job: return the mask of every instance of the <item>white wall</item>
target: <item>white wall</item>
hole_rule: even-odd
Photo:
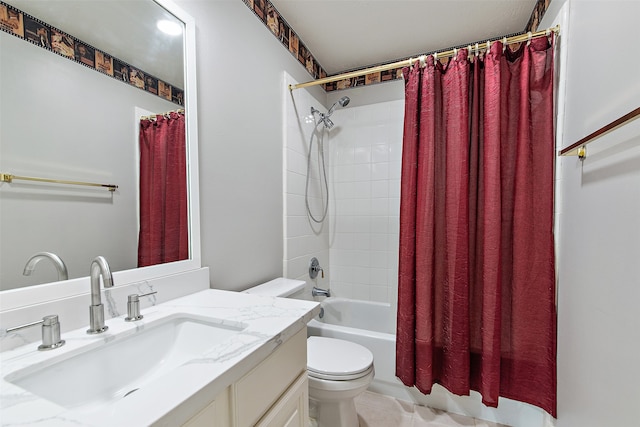
[[[57,281],[57,273],[52,263],[41,260],[32,276],[22,276],[23,266],[34,253],[44,251],[55,252],[66,264],[71,278],[88,276],[91,260],[98,255],[106,256],[113,272],[137,267],[137,176],[138,142],[136,134],[139,123],[135,108],[158,112],[176,109],[177,105],[118,81],[4,32],[0,32],[0,48],[3,58],[0,62],[0,172],[19,175],[114,184],[120,186],[114,194],[103,188],[51,185],[18,181],[0,184],[0,280],[2,290]]]
[[[640,400],[640,366],[637,362],[640,351],[640,261],[640,121],[634,121],[596,140],[587,147],[587,159],[582,162],[575,157],[559,157],[557,170],[559,191],[556,199],[559,224],[558,248],[558,427],[638,426],[637,404]],[[598,1],[556,0],[542,23],[542,29],[554,21],[562,22],[561,37],[561,82],[567,89],[559,92],[559,109],[558,148],[567,146],[639,106],[640,92],[640,58],[637,54],[637,19],[640,14],[640,1]]]
[[[283,157],[282,102],[285,95],[282,85],[283,73],[287,70],[298,82],[312,79],[303,67],[280,43],[241,0],[177,0],[178,5],[196,19],[199,134],[202,264],[211,269],[211,284],[213,288],[239,290],[283,275]],[[312,91],[323,99],[321,90]]]

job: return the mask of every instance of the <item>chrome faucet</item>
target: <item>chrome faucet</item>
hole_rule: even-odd
[[[100,282],[100,275],[102,279],[105,288],[113,287],[113,278],[108,264],[106,260],[103,256],[98,256],[91,262],[90,272],[91,294],[90,317],[90,328],[86,332],[90,334],[97,334],[105,331],[109,328],[104,323],[104,307],[101,301]]]
[[[36,266],[41,260],[45,259],[49,259],[53,263],[57,270],[58,274],[58,280],[68,280],[68,272],[67,268],[65,264],[59,256],[53,253],[47,252],[38,252],[30,257],[25,266],[23,271],[23,275],[27,276],[31,275],[34,270]]]
[[[314,286],[312,289],[312,296],[317,297],[317,296],[321,296],[330,297],[330,291],[329,289],[325,290],[325,289],[318,288]]]

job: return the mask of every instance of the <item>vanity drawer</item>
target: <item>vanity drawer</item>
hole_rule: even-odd
[[[306,327],[280,347],[260,364],[241,379],[232,388],[234,404],[236,425],[240,427],[246,427],[253,426],[269,409],[301,374],[306,372]]]

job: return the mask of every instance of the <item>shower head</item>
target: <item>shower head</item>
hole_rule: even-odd
[[[343,107],[349,104],[351,98],[344,96],[334,103],[328,111],[327,113],[323,113],[311,106],[311,114],[315,117],[316,113],[319,117],[319,123],[323,123],[326,129],[330,129],[335,125],[329,118],[334,111],[337,105]]]
[[[350,97],[344,96],[343,97],[333,104],[329,110],[326,115],[327,117],[331,115],[335,109],[338,104],[342,107],[344,107],[348,105],[350,101]]]

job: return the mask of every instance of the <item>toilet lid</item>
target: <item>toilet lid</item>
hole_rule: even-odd
[[[307,368],[309,375],[319,378],[330,379],[341,379],[345,380],[358,378],[366,375],[372,370],[373,360],[373,355],[370,350],[361,345],[351,342],[332,338],[311,336],[307,339]]]

